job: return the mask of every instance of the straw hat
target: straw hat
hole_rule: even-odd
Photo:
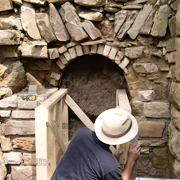
[[[128,112],[125,110],[118,108],[113,108],[115,109],[110,109],[105,111],[98,116],[95,122],[95,132],[99,140],[107,144],[112,145],[122,144],[129,141],[135,137],[138,132],[138,125],[137,121],[134,116],[133,116]]]

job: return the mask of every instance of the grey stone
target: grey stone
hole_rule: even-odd
[[[151,35],[155,37],[163,37],[165,36],[168,22],[168,18],[171,11],[169,6],[167,5],[162,5],[164,6],[160,6],[160,8],[156,17],[155,18],[153,26],[151,31]]]
[[[133,39],[135,39],[137,36],[147,17],[148,17],[152,9],[152,5],[144,5],[143,9],[140,11],[135,20],[132,26],[128,31],[129,32],[127,32],[129,36]]]
[[[153,90],[146,90],[142,91],[138,91],[138,96],[140,101],[146,102],[149,101],[153,101],[155,98],[155,91]]]
[[[49,57],[51,59],[55,59],[59,57],[59,55],[58,48],[50,48],[52,49],[48,49]]]
[[[180,160],[180,151],[179,153],[180,145],[180,134],[178,130],[177,130],[173,124],[173,122],[170,122],[168,128],[169,141],[168,142],[169,149],[172,155],[178,160]]]
[[[21,56],[23,57],[38,58],[48,58],[47,44],[43,42],[39,41],[31,41],[33,42],[29,42],[27,43],[25,42],[21,44],[18,48],[19,51],[21,51]]]
[[[122,6],[122,8],[120,9],[127,10],[138,10],[142,9],[143,6],[140,4],[133,4],[135,5],[130,5]]]
[[[176,17],[174,16],[170,19],[169,20],[169,25],[168,23],[170,33],[171,35],[171,37],[175,37],[177,33],[176,32]],[[178,20],[178,22],[179,22],[179,21]]]
[[[127,6],[125,5],[138,4],[142,4],[147,2],[147,0],[132,0],[134,1],[125,2],[124,5]]]
[[[6,164],[20,164],[22,161],[22,153],[20,152],[10,152],[8,153],[4,153],[3,156],[5,163]]]
[[[24,67],[23,67],[21,62],[19,61],[7,60],[9,61],[5,61],[3,64],[7,67],[9,72],[8,73],[6,77],[4,78],[3,79],[0,83],[0,87],[7,87],[12,88],[10,89],[14,92],[18,92],[25,87],[25,86],[27,82],[26,78],[25,73]]]
[[[68,0],[47,0],[48,3],[54,3],[63,4],[65,2],[70,1]]]
[[[0,45],[18,45],[20,44],[21,32],[22,31],[16,30],[0,30]]]
[[[11,172],[12,180],[20,180],[18,179],[27,180],[36,180],[36,167],[34,166],[18,166],[20,167],[16,166],[12,166],[11,168]]]
[[[143,54],[144,47],[143,46],[139,46],[139,47],[126,48],[125,50],[125,54],[128,58],[132,59],[136,59],[142,56]]]
[[[18,103],[18,108],[21,109],[34,109],[38,106],[38,102],[37,101],[33,101],[19,100]]]
[[[157,118],[170,118],[170,110],[169,103],[165,102],[155,101],[151,102],[149,102],[144,104],[144,114],[146,117]]]
[[[176,83],[173,90],[172,99],[172,103],[179,111],[180,109],[180,83]]]
[[[151,63],[134,63],[133,66],[133,70],[134,68],[135,72],[140,73],[153,73],[158,71],[158,68],[155,64]]]
[[[94,25],[91,21],[87,20],[85,20],[82,24],[82,26],[90,37],[91,37],[92,40],[94,40],[100,37],[101,37],[101,33]]]
[[[31,3],[32,4],[41,5],[45,5],[46,1],[47,0],[22,0],[25,2]]]
[[[12,10],[13,8],[13,4],[11,0],[0,0],[0,12],[3,11]]]
[[[5,180],[6,174],[7,176],[7,171],[3,157],[1,149],[0,150],[0,180]]]
[[[179,178],[180,176],[180,161],[179,161],[175,159],[174,163],[173,164],[173,170],[175,178]]]
[[[17,95],[13,95],[9,97],[7,97],[4,99],[0,100],[0,108],[9,108],[9,107],[13,108],[17,107],[17,103],[18,99]]]
[[[5,59],[6,58],[14,58],[18,57],[18,46],[0,46],[0,53],[2,53]]]
[[[62,20],[55,6],[51,3],[49,5],[49,17],[52,28],[55,35],[58,40],[61,41],[65,42],[69,40],[70,38],[66,28],[64,25]]]
[[[130,15],[126,21],[120,29],[118,34],[117,37],[119,40],[122,40],[125,36],[127,32],[133,23],[137,15],[137,12],[135,11],[133,11],[131,15]]]
[[[180,120],[179,122],[180,116],[180,111],[179,111],[173,106],[171,106],[171,119],[175,127],[180,131]]]
[[[169,39],[166,43],[166,48],[167,52],[169,52],[176,51],[178,46],[177,42],[178,44],[178,38],[173,38]]]
[[[118,34],[119,30],[124,22],[127,16],[127,11],[123,10],[120,11],[115,14],[115,18],[114,25],[115,26],[114,29],[114,37]]]
[[[180,53],[180,40],[179,39],[180,38],[176,39],[177,47],[177,52],[175,62],[175,77],[178,82],[180,82],[180,63],[179,59]]]
[[[4,125],[4,134],[7,135],[34,135],[35,133],[35,121],[30,121],[24,120],[26,121],[16,120],[18,121],[14,120],[11,120],[7,122]]]
[[[175,31],[178,36],[180,35],[180,21],[179,23],[180,19],[180,5],[178,5],[178,6],[175,18],[176,18],[176,27]]]
[[[20,6],[23,4],[22,0],[12,0],[14,3]]]
[[[79,17],[84,18],[82,19],[86,19],[92,21],[102,21],[103,19],[103,14],[99,12],[87,11],[80,11],[79,13]]]
[[[39,29],[41,35],[46,41],[48,43],[55,41],[56,41],[56,38],[53,32],[53,30],[50,23],[49,18],[47,13],[37,13],[36,16],[36,22]]]
[[[140,140],[138,141],[142,148],[144,145],[145,147],[149,146],[152,147],[160,146],[164,146],[166,142],[165,140]]]
[[[2,151],[11,151],[13,149],[11,140],[9,139],[11,138],[6,138],[3,136],[1,136],[1,145]]]
[[[13,16],[10,16],[0,17],[0,29],[9,29],[22,30],[22,27],[20,18],[17,17],[12,15]]]
[[[9,110],[0,110],[0,117],[10,117],[11,111]]]
[[[105,5],[105,2],[107,1],[103,0],[90,0],[92,1],[86,0],[74,0],[75,3],[83,6],[93,6],[97,7]]]
[[[23,157],[24,165],[34,165],[32,166],[36,165],[36,154],[24,153],[23,152]]]
[[[35,10],[33,6],[31,4],[27,3],[23,3],[23,5],[21,7],[21,20],[23,29],[25,30],[30,37],[36,40],[41,39],[41,37],[38,29],[36,24],[35,15]]]

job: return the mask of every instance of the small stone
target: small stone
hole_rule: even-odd
[[[50,48],[52,49],[48,49],[49,57],[50,59],[54,59],[59,58],[59,55],[58,48]]]
[[[133,66],[134,71],[138,73],[153,73],[158,71],[158,67],[154,64],[152,63],[134,63]]]
[[[36,154],[24,153],[23,152],[23,157],[24,165],[30,165],[35,166],[36,164]]]
[[[125,51],[125,55],[131,59],[136,59],[142,56],[143,54],[144,47],[133,47],[131,48],[126,48]]]
[[[155,99],[155,91],[153,90],[145,90],[143,91],[139,91],[138,94],[139,100],[143,102],[152,101]]]
[[[54,72],[52,72],[50,77],[58,81],[58,79],[59,81],[62,75]]]
[[[58,49],[58,50],[60,54],[62,54],[67,51],[67,48],[64,46],[63,46]]]
[[[11,110],[0,110],[0,117],[10,117],[11,113]]]
[[[12,118],[17,119],[34,119],[35,117],[35,112],[30,110],[13,110],[12,113]]]
[[[10,138],[8,138],[1,136],[1,145],[2,151],[10,151],[14,148],[12,148],[12,144]]]
[[[13,8],[13,4],[11,0],[0,0],[0,12],[3,11],[12,10]]]
[[[11,152],[9,153],[4,153],[3,156],[5,163],[6,164],[20,164],[22,161],[22,153],[18,152]]]

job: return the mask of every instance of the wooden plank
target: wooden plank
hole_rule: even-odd
[[[131,112],[131,108],[128,97],[127,98],[126,90],[124,89],[119,89],[121,90],[117,89],[116,92],[116,107],[118,107],[122,109],[127,110],[130,114]]]
[[[86,126],[90,129],[94,131],[94,124],[92,122],[87,116],[74,101],[68,94],[65,99],[65,102],[73,111]]]
[[[47,123],[50,128],[51,126],[52,133],[53,133],[56,140],[60,146],[63,152],[63,154],[66,150],[66,147],[61,137],[58,132],[58,130],[53,121],[51,118],[50,113],[49,115],[48,122]]]
[[[35,134],[36,142],[35,140],[36,146],[36,179],[41,180],[47,180],[48,171],[47,170],[47,127],[46,123],[48,120],[48,111],[44,109],[37,107],[35,110]]]
[[[38,107],[46,109],[48,109],[48,110],[52,108],[61,98],[67,94],[67,89],[61,89],[56,92],[44,102],[40,105]]]

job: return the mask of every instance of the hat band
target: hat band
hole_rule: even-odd
[[[127,134],[131,128],[132,126],[132,120],[128,128],[127,129],[127,130],[120,134],[116,135],[112,135],[104,131],[105,130],[101,127],[103,134],[108,137],[113,138],[118,138],[123,136]]]

